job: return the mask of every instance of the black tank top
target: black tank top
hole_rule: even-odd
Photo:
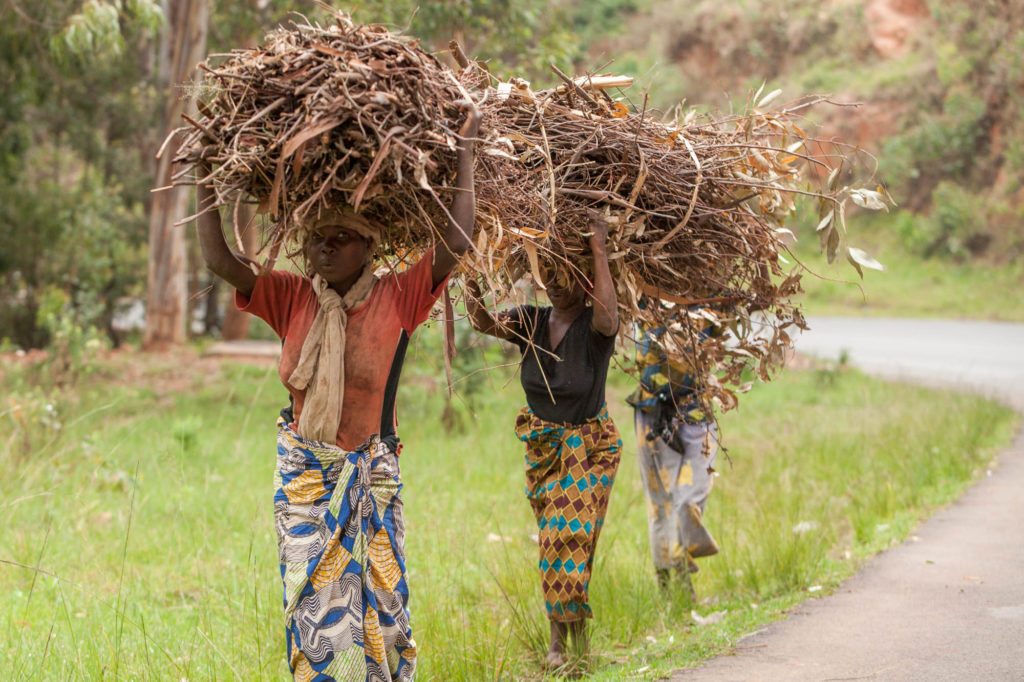
[[[521,380],[529,406],[540,419],[554,422],[579,424],[595,417],[605,402],[605,386],[609,364],[615,345],[615,335],[607,337],[592,329],[593,308],[587,306],[573,322],[556,348],[550,348],[549,319],[553,308],[547,307],[522,306],[513,310],[511,320],[514,333],[513,341],[522,351]]]

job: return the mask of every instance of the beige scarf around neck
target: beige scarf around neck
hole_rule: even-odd
[[[360,276],[342,298],[318,274],[312,278],[312,287],[318,298],[319,308],[303,344],[299,361],[288,381],[293,388],[307,390],[297,429],[302,438],[335,444],[341,419],[344,395],[345,375],[344,355],[346,342],[347,312],[367,301],[377,281],[371,259],[365,266]]]

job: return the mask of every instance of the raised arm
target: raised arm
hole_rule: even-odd
[[[604,336],[611,336],[617,333],[619,324],[615,287],[611,276],[606,249],[606,243],[608,235],[608,226],[599,212],[589,210],[592,234],[589,241],[594,261],[594,288],[591,295],[594,300],[593,307],[592,328]]]
[[[226,281],[247,297],[252,293],[256,280],[256,276],[249,267],[238,259],[228,246],[223,234],[219,211],[213,210],[203,213],[197,220],[197,231],[203,257],[207,266],[213,273]],[[213,190],[207,185],[200,183],[197,189],[197,202],[200,209],[212,205],[215,200]],[[199,170],[205,175],[209,175],[209,168]]]
[[[460,104],[467,117],[458,134],[456,188],[456,194],[450,210],[453,220],[449,222],[442,244],[435,249],[432,265],[432,279],[435,287],[449,275],[457,263],[459,258],[470,246],[474,231],[475,221],[474,162],[474,141],[479,131],[481,113],[472,102],[464,101]]]
[[[476,331],[510,341],[513,337],[512,331],[501,323],[507,322],[508,313],[499,313],[497,320],[481,303],[482,297],[479,286],[475,280],[470,280],[466,287],[467,291],[466,302],[467,310],[471,324]]]

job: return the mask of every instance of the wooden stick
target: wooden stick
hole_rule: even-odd
[[[186,122],[206,135],[211,142],[216,142],[218,137],[208,128],[201,123],[195,120],[186,113],[182,113],[181,116]]]
[[[461,69],[466,69],[472,64],[465,54],[461,46],[456,39],[452,39],[449,43],[449,50],[452,56]]]
[[[550,67],[554,73],[560,77],[565,82],[567,86],[571,87],[575,93],[587,102],[593,107],[597,108],[599,103],[588,93],[575,81],[571,79],[556,66],[552,63]]]
[[[586,76],[573,79],[573,83],[579,87],[585,87],[594,90],[602,90],[614,88],[623,88],[630,87],[634,81],[633,77],[627,76],[621,76],[603,75],[601,76]]]

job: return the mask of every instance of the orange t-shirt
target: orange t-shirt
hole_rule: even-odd
[[[403,335],[407,337],[426,319],[444,287],[444,282],[433,288],[431,266],[433,254],[431,249],[414,265],[401,273],[389,273],[381,278],[364,304],[347,312],[345,359],[345,386],[341,420],[336,442],[339,447],[352,452],[381,429],[387,380]],[[258,277],[252,293],[248,297],[236,291],[236,307],[264,319],[284,342],[279,370],[280,378],[293,398],[295,424],[300,421],[306,391],[297,389],[287,383],[298,363],[305,338],[319,308],[319,304],[309,279],[290,272],[276,270]],[[396,424],[394,411],[390,416],[392,425]]]

